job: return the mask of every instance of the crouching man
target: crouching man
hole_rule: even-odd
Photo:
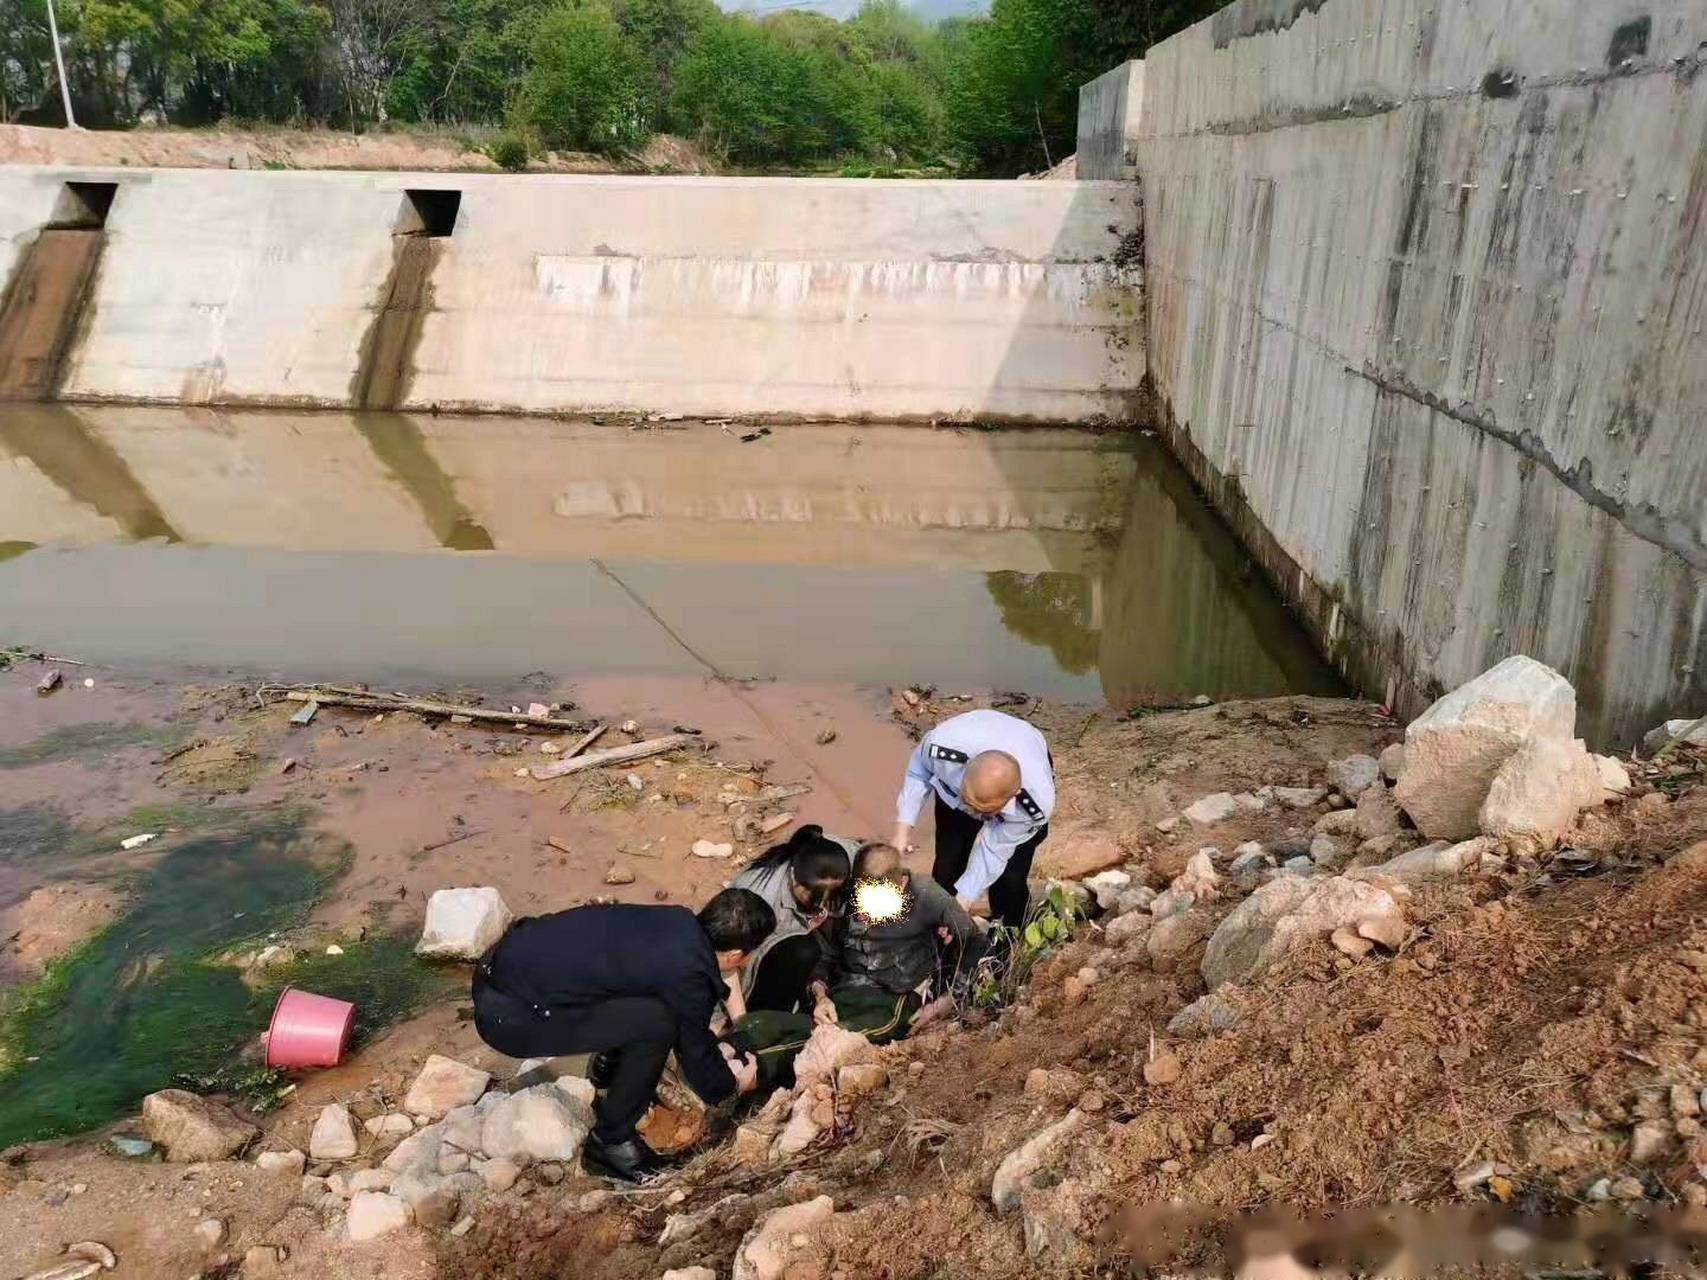
[[[713,1014],[727,990],[725,975],[734,974],[775,927],[775,914],[762,897],[738,887],[717,893],[696,915],[678,906],[594,905],[516,921],[476,968],[472,984],[476,1027],[483,1041],[501,1053],[518,1058],[594,1053],[601,1055],[595,1125],[582,1156],[591,1169],[634,1182],[659,1170],[662,1163],[638,1133],[672,1051],[687,1082],[709,1107],[755,1087],[758,1067],[750,1057],[727,1057],[710,1029]]]
[[[851,901],[834,923],[834,941],[827,967],[810,984],[815,1006],[811,1015],[756,1010],[740,1020],[731,1041],[757,1057],[763,1088],[791,1082],[793,1061],[817,1025],[834,1023],[880,1044],[904,1037],[948,1015],[967,998],[973,974],[984,951],[984,937],[956,898],[927,875],[906,870],[894,846],[868,843],[854,859]]]

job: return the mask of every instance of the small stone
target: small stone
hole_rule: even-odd
[[[547,740],[542,742],[539,746],[540,753],[551,755],[556,755],[562,752],[562,746],[556,742]]]
[[[1250,1150],[1255,1151],[1260,1149],[1274,1141],[1274,1135],[1269,1133],[1262,1133],[1253,1138],[1250,1143]]]
[[[309,1154],[316,1160],[342,1160],[354,1157],[360,1149],[354,1123],[348,1109],[339,1104],[330,1104],[322,1109],[314,1125],[309,1144]],[[300,1174],[303,1165],[299,1162],[293,1172]]]
[[[1693,1182],[1684,1187],[1683,1196],[1685,1203],[1692,1207],[1707,1207],[1707,1187],[1698,1182]]]
[[[1324,800],[1327,795],[1326,789],[1318,787],[1310,788],[1277,787],[1274,788],[1274,798],[1285,807],[1300,810],[1310,808]]]
[[[277,772],[281,775],[288,774],[296,768],[298,761],[294,758],[285,758],[279,766]]]
[[[1164,834],[1172,833],[1179,825],[1181,819],[1177,816],[1173,816],[1159,821],[1155,824],[1156,830]]]
[[[1132,940],[1144,937],[1154,923],[1154,918],[1146,914],[1141,910],[1134,909],[1118,916],[1104,928],[1104,938],[1112,944],[1123,945]]]
[[[1616,1179],[1611,1183],[1610,1192],[1613,1198],[1624,1201],[1631,1201],[1645,1198],[1646,1190],[1642,1182],[1634,1177],[1626,1176]]]
[[[430,896],[422,936],[415,949],[417,955],[441,959],[476,961],[499,940],[514,918],[497,889],[490,887],[439,889]]]
[[[1332,945],[1339,951],[1355,960],[1363,958],[1374,947],[1374,942],[1358,935],[1355,931],[1343,926],[1334,930],[1331,935]]]
[[[449,1234],[453,1237],[460,1238],[468,1234],[475,1224],[475,1218],[471,1215],[465,1215],[450,1229]]]
[[[507,1191],[516,1184],[516,1179],[521,1176],[521,1171],[512,1160],[489,1160],[480,1166],[480,1178],[492,1191]]]
[[[1344,852],[1343,846],[1331,835],[1318,835],[1311,841],[1309,858],[1313,865],[1330,868],[1337,864]]]
[[[1679,1117],[1692,1117],[1700,1114],[1699,1096],[1696,1090],[1688,1086],[1674,1084],[1670,1091],[1671,1110],[1673,1115]]]
[[[637,774],[631,773],[625,776],[626,783],[635,792],[643,792],[645,787],[644,780]]]
[[[1214,1125],[1211,1136],[1212,1145],[1225,1147],[1232,1145],[1234,1138],[1233,1132],[1230,1126],[1223,1122],[1219,1122]]]
[[[384,1168],[355,1170],[347,1175],[347,1191],[343,1193],[345,1198],[364,1191],[380,1191],[389,1189],[397,1177],[395,1172]]]
[[[1491,1161],[1483,1161],[1462,1170],[1453,1176],[1454,1184],[1461,1193],[1468,1194],[1489,1181],[1497,1173],[1497,1166]]]
[[[888,1070],[882,1063],[860,1063],[841,1067],[837,1074],[837,1090],[842,1096],[854,1098],[870,1094],[886,1086],[888,1082]]]
[[[1314,870],[1315,864],[1310,856],[1299,856],[1288,859],[1283,865],[1284,870],[1293,874],[1307,874]]]
[[[836,741],[838,735],[836,729],[832,727],[821,730],[816,737],[816,741],[818,745],[828,745]]]
[[[1333,810],[1316,821],[1312,829],[1316,835],[1349,835],[1357,830],[1357,811],[1353,809]]]
[[[364,1121],[364,1127],[369,1134],[378,1137],[405,1136],[414,1131],[414,1124],[408,1115],[393,1113],[371,1117]]]
[[[613,1198],[613,1193],[607,1190],[600,1189],[583,1193],[577,1200],[577,1210],[582,1213],[594,1213],[606,1206]]]
[[[620,886],[632,884],[637,880],[635,874],[630,870],[617,864],[612,864],[604,877],[604,881],[607,885]]]
[[[223,1245],[228,1237],[228,1226],[224,1219],[216,1217],[207,1217],[198,1222],[192,1232],[198,1245],[205,1251],[211,1251]]]
[[[1182,1067],[1178,1058],[1170,1051],[1165,1050],[1144,1063],[1143,1072],[1146,1083],[1152,1086],[1164,1086],[1176,1082],[1181,1075]]]
[[[531,1172],[534,1179],[546,1185],[558,1185],[563,1181],[566,1175],[563,1167],[560,1163],[546,1162],[535,1165]]]
[[[546,704],[538,702],[533,702],[529,704],[526,714],[528,717],[536,719],[548,717],[550,713],[549,707]]]
[[[1357,932],[1360,937],[1370,940],[1391,951],[1397,951],[1408,935],[1408,928],[1402,914],[1398,910],[1366,917],[1357,924]]]
[[[412,1218],[409,1206],[401,1199],[387,1192],[363,1192],[353,1197],[347,1215],[346,1226],[348,1237],[352,1242],[360,1243],[378,1238],[408,1226]]]
[[[1382,750],[1378,758],[1378,764],[1383,777],[1390,782],[1397,782],[1403,767],[1405,752],[1404,744],[1400,742],[1391,744]]]
[[[1202,797],[1184,810],[1183,817],[1196,825],[1212,825],[1231,817],[1238,812],[1239,806],[1230,793],[1222,792]]]
[[[701,839],[694,842],[690,850],[694,856],[704,859],[724,859],[732,856],[734,851],[733,844],[716,842],[706,839]]]
[[[1173,1159],[1169,1159],[1163,1161],[1159,1167],[1162,1172],[1172,1175],[1176,1175],[1183,1172],[1184,1166],[1180,1161]]]
[[[1380,780],[1381,772],[1377,759],[1367,755],[1354,755],[1330,764],[1328,774],[1330,781],[1346,797],[1354,799]]]
[[[1192,706],[1202,707],[1212,705],[1213,700],[1207,694],[1198,694],[1192,700]]]
[[[288,1251],[282,1246],[271,1244],[261,1244],[250,1248],[244,1254],[241,1273],[245,1280],[264,1280],[281,1274],[280,1268],[288,1258]]]
[[[164,1149],[168,1160],[179,1162],[223,1161],[248,1145],[259,1134],[257,1127],[238,1118],[226,1108],[183,1090],[167,1089],[148,1095],[142,1103],[142,1125],[148,1137]]]
[[[115,1155],[131,1159],[147,1158],[154,1155],[157,1149],[154,1143],[146,1139],[133,1136],[120,1134],[108,1138],[108,1145]]]
[[[1632,1134],[1630,1150],[1630,1159],[1633,1164],[1642,1165],[1652,1163],[1668,1150],[1673,1140],[1672,1128],[1662,1121],[1650,1120],[1636,1125]]]
[[[478,1100],[485,1091],[492,1078],[489,1073],[435,1053],[429,1057],[405,1096],[404,1109],[410,1113],[436,1119],[444,1116],[457,1107],[469,1105]]]
[[[304,1152],[293,1149],[285,1152],[263,1152],[256,1156],[255,1165],[264,1172],[285,1174],[299,1178],[304,1172],[306,1161]]]
[[[325,955],[336,957],[345,954],[344,949],[340,946],[336,944],[330,944],[325,950]]]

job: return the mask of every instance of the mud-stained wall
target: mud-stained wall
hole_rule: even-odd
[[[1137,138],[1138,116],[1142,106],[1144,66],[1143,61],[1128,61],[1081,86],[1078,99],[1076,173],[1084,180],[1119,180],[1132,178],[1136,171],[1133,147]]]
[[[1136,216],[1130,190],[1114,184],[938,182],[96,170],[0,169],[0,266],[36,236],[66,179],[118,182],[102,260],[58,394],[68,400],[549,411],[635,410],[720,415],[1079,420],[1125,412],[1144,373],[1136,276],[1105,261]],[[397,253],[394,232],[422,233],[405,191],[459,190],[453,225],[428,254]],[[420,284],[421,312],[402,325],[395,270],[418,259],[431,265]]]
[[[1577,684],[1584,732],[1623,743],[1664,716],[1707,711],[1707,6],[1691,0],[1243,0],[1148,53],[1137,155],[1146,209],[1149,362],[1176,450],[1347,671],[1406,713],[1509,653],[1528,652],[1564,670]]]

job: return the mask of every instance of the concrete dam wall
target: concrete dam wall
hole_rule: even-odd
[[[1660,718],[1707,709],[1707,6],[1683,0],[1242,0],[1150,51],[1125,123],[1093,122],[1091,132],[1132,136],[1146,214],[1148,360],[1174,448],[1346,672],[1406,713],[1507,655],[1524,651],[1560,668],[1577,684],[1583,732],[1625,744]]]
[[[8,308],[28,320],[0,324],[0,362],[14,328],[34,353],[0,394],[84,401],[543,412],[636,411],[720,415],[1078,421],[1128,413],[1144,373],[1138,274],[1108,260],[1137,217],[1131,187],[1118,184],[99,170],[15,167],[0,171],[0,271],[8,281]],[[55,246],[53,262],[75,261],[53,273],[53,289],[36,288],[46,258],[37,248],[65,223],[102,238],[97,255]]]

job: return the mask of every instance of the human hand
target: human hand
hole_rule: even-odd
[[[751,1055],[743,1055],[731,1063],[731,1070],[736,1082],[738,1093],[744,1094],[750,1092],[756,1087],[758,1080],[758,1065],[755,1057]]]
[[[939,1020],[954,1008],[953,996],[943,995],[924,1005],[914,1017],[910,1028],[918,1029],[929,1025]]]
[[[897,824],[890,842],[893,847],[903,855],[915,851],[916,847],[911,842],[912,826],[904,824]]]
[[[734,1046],[727,1041],[718,1041],[718,1047],[726,1062],[732,1064],[737,1060],[740,1055]]]
[[[813,1017],[815,1025],[835,1025],[838,1021],[839,1016],[836,1005],[826,996],[819,998],[814,1007]]]

